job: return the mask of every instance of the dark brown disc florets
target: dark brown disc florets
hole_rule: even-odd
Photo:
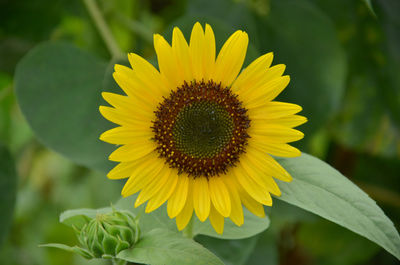
[[[210,177],[227,172],[228,167],[233,166],[239,159],[239,155],[244,152],[248,137],[247,130],[251,124],[247,115],[247,111],[237,97],[230,89],[210,81],[206,83],[193,81],[189,84],[185,83],[175,91],[171,91],[170,96],[160,103],[155,113],[156,117],[152,127],[154,134],[154,139],[157,143],[157,150],[172,168],[177,168],[180,174],[184,172],[195,177],[201,176]]]

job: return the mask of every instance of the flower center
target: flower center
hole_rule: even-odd
[[[156,117],[152,127],[157,145],[156,149],[172,168],[177,168],[180,173],[186,173],[195,177],[203,176],[210,177],[224,173],[239,160],[239,155],[245,151],[248,135],[246,131],[250,124],[246,111],[237,97],[231,90],[211,81],[207,82],[193,82],[189,84],[185,82],[182,86],[171,92],[170,96],[160,103],[155,113]]]
[[[199,101],[186,106],[181,109],[176,118],[172,132],[176,148],[183,153],[198,158],[211,158],[222,151],[224,147],[228,144],[232,137],[233,133],[234,124],[229,112],[220,105],[212,101]]]

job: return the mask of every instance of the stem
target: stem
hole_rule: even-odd
[[[141,37],[146,41],[151,44],[153,43],[153,35],[152,31],[139,22],[134,20],[132,20],[125,16],[121,14],[116,14],[116,18],[131,31],[137,35]]]
[[[192,216],[189,222],[183,231],[183,235],[188,238],[192,239],[193,237],[193,218],[194,220],[193,216]]]
[[[123,54],[119,47],[102,15],[100,10],[95,0],[83,0],[84,3],[95,25],[107,47],[110,53],[113,58],[123,58]]]

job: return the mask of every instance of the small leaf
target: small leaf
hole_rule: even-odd
[[[1,215],[0,222],[0,245],[1,245],[10,227],[13,215],[14,207],[15,203],[17,182],[17,177],[14,162],[9,152],[0,144],[0,206],[0,211]]]
[[[339,172],[324,162],[314,157],[303,153],[301,157],[286,159],[279,159],[283,166],[290,172],[294,180],[290,183],[278,182],[283,194],[280,199],[321,216],[369,239],[382,247],[395,256],[400,260],[400,237],[391,221],[370,197]]]
[[[117,258],[136,263],[142,263],[152,265],[175,265],[180,264],[203,265],[223,265],[223,262],[217,257],[205,248],[191,239],[186,238],[179,234],[174,232],[162,229],[155,229],[144,235],[139,242],[130,249],[124,250],[117,255]]]
[[[93,218],[95,218],[97,214],[102,214],[107,213],[112,211],[112,208],[108,207],[104,208],[96,209],[80,209],[68,210],[62,213],[61,214],[59,220],[62,223],[66,225],[80,229]]]
[[[82,256],[87,259],[91,259],[94,258],[88,251],[79,247],[75,246],[73,246],[73,247],[62,244],[56,243],[50,243],[48,244],[42,244],[38,246],[41,247],[48,247],[61,249],[66,251],[73,252]]]

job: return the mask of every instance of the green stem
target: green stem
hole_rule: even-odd
[[[131,19],[123,15],[118,13],[116,16],[120,23],[124,25],[131,31],[146,41],[151,44],[153,43],[153,34],[151,30],[150,30],[145,26],[139,22]]]
[[[187,225],[183,231],[183,235],[188,238],[192,239],[193,237],[193,218],[194,220],[193,215],[192,217]]]
[[[123,54],[119,47],[102,15],[100,10],[95,0],[83,0],[84,3],[95,25],[107,47],[110,53],[113,58],[123,58]]]

